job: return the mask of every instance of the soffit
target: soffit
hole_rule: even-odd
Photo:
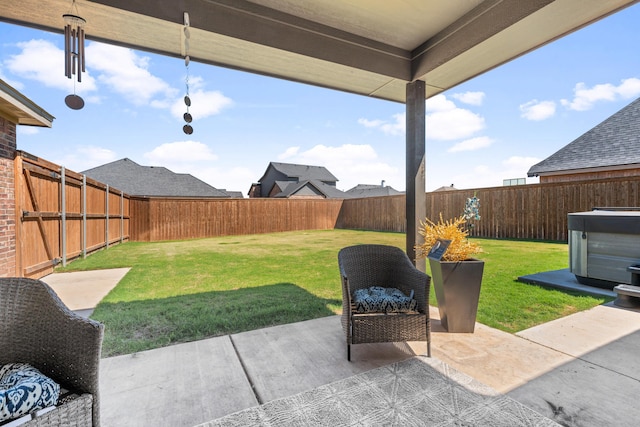
[[[2,80],[0,80],[0,116],[6,117],[16,124],[23,125],[27,125],[45,127],[51,127],[54,117],[15,89]]]
[[[420,79],[427,83],[427,97],[432,96],[634,3],[640,0],[407,0],[393,2],[386,0],[326,0],[320,1],[276,0],[76,0],[78,13],[86,19],[87,38],[177,57],[184,55],[183,15],[188,11],[191,23],[190,54],[192,60],[399,102],[405,102],[406,83]],[[64,24],[61,15],[70,12],[71,2],[66,0],[23,0],[0,3],[0,19],[60,33]]]

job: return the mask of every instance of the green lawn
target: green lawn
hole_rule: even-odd
[[[131,242],[111,247],[56,271],[68,271],[131,267],[130,271],[112,292],[98,305],[92,317],[106,325],[103,356],[126,354],[166,345],[332,315],[341,312],[341,290],[336,253],[344,246],[363,243],[377,243],[394,245],[404,248],[405,234],[343,230],[328,230],[225,237],[195,240],[147,243]],[[485,249],[478,257],[486,261],[478,314],[478,322],[509,332],[514,332],[603,303],[605,299],[542,288],[517,282],[517,276],[544,271],[566,268],[568,260],[567,244],[482,239],[473,239]],[[437,305],[432,291],[432,304]]]

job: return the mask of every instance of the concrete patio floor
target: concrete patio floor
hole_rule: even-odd
[[[352,362],[346,361],[346,350],[339,315],[219,337],[132,354],[102,359],[101,368],[101,417],[103,426],[191,426],[275,399],[299,393],[367,370],[427,352],[425,343],[371,344],[356,345],[352,349]],[[640,390],[640,373],[636,362],[640,349],[640,312],[604,305],[526,330],[514,335],[478,324],[474,334],[451,334],[443,331],[439,324],[437,308],[432,308],[432,356],[507,395],[563,425],[572,426],[636,426],[640,417],[640,408],[636,403]]]

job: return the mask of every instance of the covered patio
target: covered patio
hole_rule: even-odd
[[[306,2],[291,0],[77,0],[79,11],[87,21],[86,32],[90,39],[178,57],[185,56],[185,12],[189,15],[191,60],[406,104],[406,154],[407,226],[406,251],[413,260],[415,245],[421,242],[417,222],[425,216],[425,139],[426,129],[424,100],[630,5],[640,0],[495,0],[374,2],[370,0]],[[103,359],[101,366],[102,425],[196,425],[209,422],[233,413],[347,379],[373,369],[420,356],[425,352],[419,345],[360,345],[353,354],[354,362],[346,362],[338,317],[321,319],[188,343],[135,354]],[[596,311],[515,336],[479,326],[475,334],[445,334],[434,321],[433,360],[427,362],[446,377],[471,386],[470,400],[499,392],[546,416],[568,425],[633,425],[640,415],[632,397],[640,394],[640,378],[629,367],[637,350],[637,312],[600,306]],[[51,31],[62,32],[61,16],[69,11],[69,0],[24,0],[0,3],[0,20]],[[589,324],[576,347],[566,341],[566,332]],[[424,260],[417,264],[424,271]]]
[[[417,410],[430,417],[430,425],[448,425],[465,417],[473,425],[495,425],[506,417],[509,425],[556,425],[600,427],[604,425],[635,426],[640,413],[634,399],[640,392],[640,377],[634,367],[639,348],[640,312],[607,304],[522,331],[514,335],[478,323],[473,334],[448,334],[440,325],[437,308],[432,307],[432,358],[425,358],[425,342],[369,344],[354,345],[351,363],[346,360],[345,343],[338,315],[175,345],[137,353],[101,359],[100,365],[101,421],[103,426],[142,426],[251,425],[253,420],[258,425],[311,425],[314,412],[326,410],[341,417],[338,424],[349,425],[346,420],[376,399],[385,410],[356,425],[377,425],[395,409],[401,417]],[[100,300],[102,293],[67,292],[99,283],[104,293],[116,285],[128,269],[51,274],[43,279],[52,286],[70,308],[83,315],[89,314],[84,309]],[[425,396],[407,411],[400,405],[414,398],[406,390],[415,390],[416,382],[407,383],[406,372],[414,379],[416,365],[425,367],[416,374],[429,375],[414,380],[423,387],[416,395]],[[291,410],[298,411],[295,418],[271,424],[254,416],[284,416]],[[358,391],[355,405],[348,405],[354,389]],[[378,386],[391,391],[391,396],[381,396]],[[320,425],[335,425],[327,419],[320,420]],[[444,424],[437,424],[435,418],[445,416]],[[396,380],[388,384],[390,372]],[[549,419],[535,418],[539,413]],[[334,405],[315,404],[328,401]]]
[[[425,111],[424,100],[633,4],[639,0],[507,0],[423,1],[385,2],[328,0],[311,4],[292,0],[161,0],[152,2],[117,0],[76,0],[78,12],[86,20],[85,33],[90,39],[177,57],[185,57],[185,26],[189,26],[189,55],[192,60],[406,104],[406,178],[407,254],[414,260],[414,246],[422,240],[418,232],[419,220],[425,217]],[[63,29],[62,15],[69,12],[72,2],[65,0],[26,0],[19,2],[3,2],[0,6],[0,20],[61,33]],[[418,261],[418,267],[424,271],[424,261]]]

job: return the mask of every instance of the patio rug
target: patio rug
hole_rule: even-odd
[[[560,425],[508,397],[455,370],[437,359],[417,356],[410,359],[366,372],[288,397],[275,400],[200,425],[200,427],[229,426],[412,426],[558,426]]]

